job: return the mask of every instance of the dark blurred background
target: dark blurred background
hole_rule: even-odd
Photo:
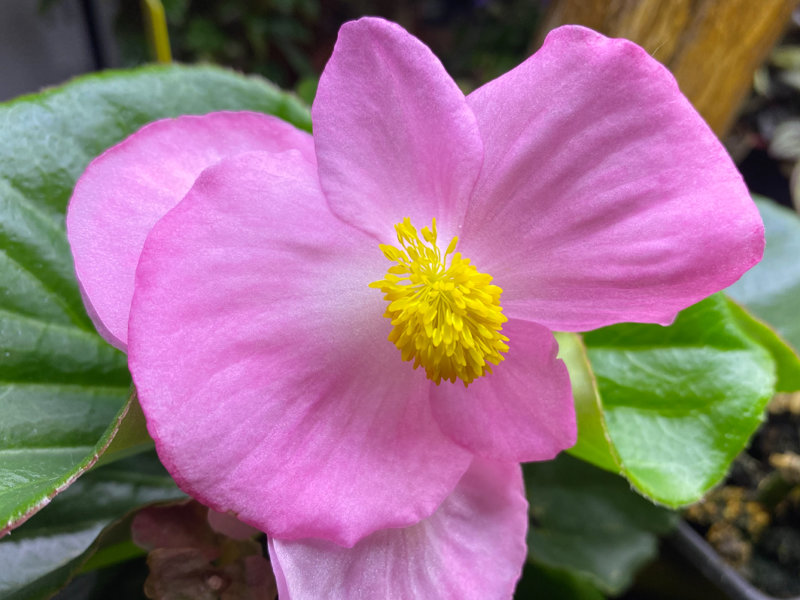
[[[341,23],[365,15],[380,15],[397,22],[426,42],[443,61],[448,70],[467,90],[513,67],[529,53],[546,2],[527,0],[373,0],[164,0],[164,4],[174,59],[183,62],[210,62],[261,75],[286,88],[298,90],[308,97],[331,51]],[[0,101],[34,91],[100,67],[129,67],[151,60],[141,2],[128,0],[0,0]]]
[[[365,15],[380,15],[397,22],[428,44],[466,93],[513,67],[536,49],[543,30],[558,23],[546,21],[554,4],[578,6],[589,14],[604,3],[542,0],[230,0],[163,0],[173,59],[185,63],[209,62],[264,76],[284,88],[294,90],[308,103],[313,99],[317,79],[329,56],[341,23]],[[0,0],[0,101],[64,82],[80,74],[107,67],[132,67],[152,60],[142,2],[134,0]],[[797,204],[800,186],[800,37],[796,14],[787,24],[787,34],[755,74],[751,93],[733,127],[725,125],[723,139],[752,189],[787,205]],[[659,19],[677,18],[675,14],[657,14],[647,17],[657,25]],[[655,57],[662,60],[663,47],[659,42]],[[611,35],[626,35],[625,26]],[[586,23],[602,30],[599,23]]]

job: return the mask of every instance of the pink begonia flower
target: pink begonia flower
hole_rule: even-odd
[[[432,516],[409,528],[378,531],[357,543],[353,548],[343,548],[322,540],[284,541],[269,539],[269,551],[280,599],[356,598],[390,600],[427,599],[478,600],[511,598],[527,554],[525,540],[528,516],[519,465],[492,463],[476,459],[454,490]]]
[[[581,331],[625,321],[669,324],[680,310],[731,284],[760,258],[764,245],[761,220],[727,154],[662,66],[629,41],[611,40],[579,26],[553,30],[540,51],[513,70],[465,97],[427,47],[396,25],[368,17],[343,26],[313,104],[314,139],[275,119],[248,113],[224,113],[154,122],[94,161],[77,184],[67,220],[79,280],[91,316],[109,341],[129,352],[129,364],[160,458],[183,489],[217,511],[232,513],[269,534],[287,593],[311,594],[334,581],[362,581],[356,562],[383,566],[404,559],[425,570],[421,552],[434,553],[443,579],[457,566],[479,579],[487,553],[465,547],[471,538],[487,544],[518,574],[524,555],[490,530],[525,532],[517,461],[546,460],[575,443],[576,429],[569,380],[550,330]],[[316,581],[296,579],[316,552],[324,570]],[[507,579],[484,597],[509,595]],[[499,513],[496,524],[480,515],[507,504]]]

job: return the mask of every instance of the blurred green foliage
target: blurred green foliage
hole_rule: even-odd
[[[313,28],[320,16],[320,0],[229,0],[222,2],[211,0],[163,0],[175,59],[184,62],[208,62],[232,67],[241,71],[260,74],[284,86],[315,73],[308,55],[308,50],[313,38]],[[128,65],[140,64],[149,60],[139,3],[121,3],[116,25],[118,39],[124,62]]]
[[[367,15],[381,16],[399,23],[430,46],[456,80],[468,91],[514,67],[532,51],[531,43],[542,12],[542,2],[527,0],[405,0],[400,2],[387,0],[228,0],[164,0],[174,58],[182,62],[209,62],[264,76],[283,87],[297,88],[305,99],[315,90],[315,82],[329,57],[341,23]],[[129,67],[149,60],[139,2],[121,2],[116,24],[117,36],[124,62]]]

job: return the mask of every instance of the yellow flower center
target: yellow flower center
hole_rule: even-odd
[[[414,360],[414,368],[423,366],[428,377],[438,385],[443,379],[453,382],[459,377],[466,386],[478,377],[491,372],[490,363],[496,365],[504,360],[508,338],[500,333],[506,318],[499,303],[502,288],[491,284],[492,276],[480,272],[455,250],[459,238],[451,239],[443,255],[437,245],[436,221],[421,230],[422,241],[409,218],[395,225],[399,246],[380,245],[382,252],[393,264],[388,270],[384,279],[370,283],[370,287],[380,289],[389,303],[384,316],[390,319],[393,328],[388,338],[401,352],[403,361]]]

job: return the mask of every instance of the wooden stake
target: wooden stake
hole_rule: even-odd
[[[553,0],[536,43],[537,49],[549,29],[568,23],[584,25],[612,37],[624,37],[637,43],[673,72],[682,90],[720,138],[726,134],[751,88],[754,74],[784,30],[799,0]]]

